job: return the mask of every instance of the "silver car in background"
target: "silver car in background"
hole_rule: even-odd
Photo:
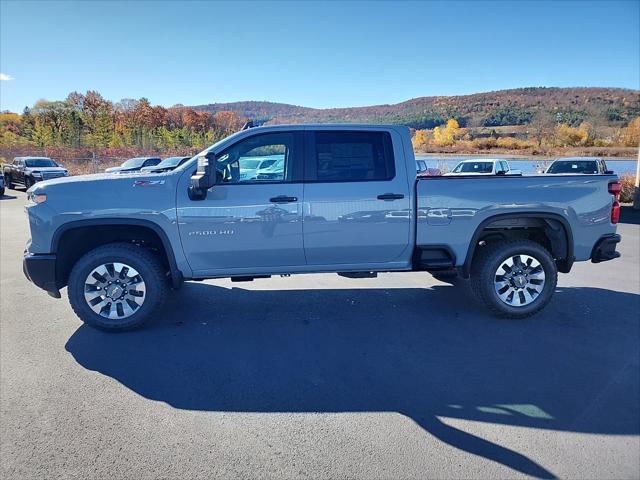
[[[607,167],[606,163],[603,159],[595,157],[569,157],[555,160],[545,171],[546,174],[609,174],[613,173]]]

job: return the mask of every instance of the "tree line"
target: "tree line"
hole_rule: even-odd
[[[64,101],[38,101],[30,108],[25,108],[22,114],[6,112],[0,113],[0,146],[11,147],[32,145],[42,147],[53,146],[79,148],[133,147],[143,150],[167,150],[203,148],[240,129],[245,121],[234,112],[226,111],[210,113],[179,105],[168,108],[151,105],[148,99],[124,99],[115,103],[105,99],[97,91],[88,91],[84,94],[72,91]]]
[[[433,148],[446,147],[464,147],[474,150],[488,150],[494,148],[499,148],[512,150],[531,149],[540,149],[558,147],[638,147],[640,143],[640,116],[632,120],[624,127],[613,127],[596,125],[583,120],[577,127],[564,122],[562,118],[542,111],[531,117],[526,129],[520,133],[521,139],[502,135],[495,131],[492,135],[479,137],[477,129],[466,128],[461,126],[455,118],[451,118],[432,129],[419,129],[412,131],[412,140],[415,151],[428,151]]]

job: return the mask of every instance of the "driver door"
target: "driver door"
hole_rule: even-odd
[[[191,173],[182,177],[178,194],[177,214],[180,234],[185,255],[195,275],[210,276],[236,274],[258,274],[263,271],[271,273],[305,265],[303,244],[302,217],[303,185],[301,181],[302,165],[300,156],[302,152],[302,132],[272,132],[246,137],[216,155],[216,168],[222,180],[208,191],[205,200],[190,200],[187,194],[187,185]],[[266,159],[283,160],[282,167],[274,176],[264,179],[243,175],[256,163]]]

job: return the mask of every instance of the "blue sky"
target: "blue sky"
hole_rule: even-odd
[[[151,102],[168,106],[178,103],[187,105],[244,100],[268,100],[315,107],[354,106],[397,102],[420,96],[462,94],[526,86],[603,86],[640,88],[640,1],[618,2],[351,2],[123,2],[34,2],[1,0],[0,13],[0,109],[18,111],[40,99],[63,99],[71,91],[97,90],[109,99],[148,97]]]

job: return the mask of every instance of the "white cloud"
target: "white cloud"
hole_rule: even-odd
[[[0,81],[9,81],[14,79],[13,77],[7,74],[1,73],[0,74]]]

